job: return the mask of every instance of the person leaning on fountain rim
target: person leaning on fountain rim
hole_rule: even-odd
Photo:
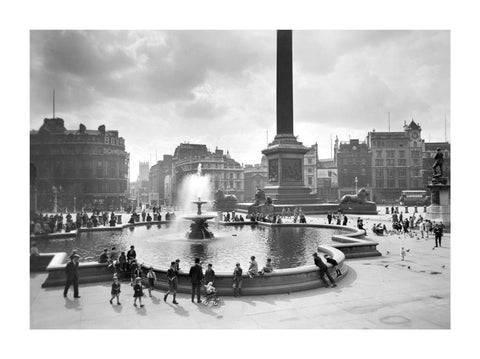
[[[337,287],[337,285],[334,280],[331,276],[328,270],[328,267],[318,255],[317,252],[313,253],[314,261],[315,265],[319,267],[320,273],[320,279],[325,283],[326,287]],[[325,274],[331,282],[331,286],[325,278]]]

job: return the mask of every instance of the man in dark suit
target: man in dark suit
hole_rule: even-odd
[[[71,261],[67,264],[65,268],[66,278],[66,282],[64,290],[63,296],[66,297],[70,286],[71,285],[73,284],[74,292],[74,298],[80,298],[78,291],[78,277],[79,255],[77,254],[73,254],[69,257]]]
[[[200,296],[200,292],[201,282],[204,276],[202,267],[200,264],[200,260],[199,258],[195,258],[195,264],[190,268],[189,275],[192,284],[192,288],[191,301],[194,302],[195,292],[197,295],[197,303],[201,303]]]
[[[320,279],[325,283],[326,287],[330,286],[328,282],[325,278],[325,274],[328,277],[331,283],[331,287],[337,287],[337,286],[334,280],[329,273],[327,265],[321,259],[316,252],[313,255],[315,264],[320,270]]]

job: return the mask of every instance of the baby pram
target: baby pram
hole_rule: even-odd
[[[205,306],[207,306],[211,303],[213,303],[214,306],[217,306],[219,302],[219,299],[216,294],[216,290],[212,282],[209,282],[206,286],[205,284],[206,291],[206,295],[202,302]]]

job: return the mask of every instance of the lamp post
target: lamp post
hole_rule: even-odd
[[[354,180],[355,182],[355,194],[358,193],[358,180],[357,175]]]
[[[53,212],[53,213],[57,213],[57,197],[58,191],[56,186],[54,186],[56,185],[52,186],[52,191],[54,195]]]
[[[75,195],[73,199],[74,201],[73,207],[74,206],[73,212],[76,212],[76,198]]]

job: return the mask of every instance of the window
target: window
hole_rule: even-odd
[[[406,159],[399,159],[398,161],[398,165],[401,166],[406,166]]]
[[[308,179],[308,185],[312,185],[313,183],[313,177],[309,176]]]
[[[415,158],[420,158],[420,151],[416,150],[412,150],[412,157]]]
[[[312,168],[308,168],[308,173],[312,173],[313,169]]]
[[[398,182],[398,186],[401,188],[405,188],[407,187],[406,180],[404,179],[399,179]]]
[[[378,178],[382,178],[383,180],[383,169],[376,169],[376,176],[377,180]]]
[[[387,187],[390,188],[394,188],[395,186],[395,179],[389,179],[387,182]]]
[[[376,157],[382,157],[382,150],[377,150],[376,153]]]
[[[417,147],[417,143],[415,140],[413,143],[413,147]]]
[[[419,159],[415,158],[414,160],[413,158],[413,165],[418,165],[419,163]]]
[[[366,169],[365,168],[361,168],[361,175],[364,176],[366,175]]]
[[[387,176],[390,178],[394,178],[395,176],[395,170],[393,169],[389,169],[391,168],[387,169]]]
[[[406,169],[404,168],[400,168],[398,171],[398,176],[401,178],[405,178],[406,176]]]
[[[308,158],[308,164],[312,164],[312,159],[310,158]]]
[[[375,165],[378,166],[383,166],[383,159],[376,159],[375,161]]]
[[[395,151],[393,150],[388,150],[387,153],[387,158],[394,158],[395,154]]]
[[[367,159],[363,158],[361,160],[361,165],[366,165],[366,160]]]
[[[405,156],[405,150],[400,150],[399,152],[399,156],[400,158],[404,158]]]
[[[376,181],[376,183],[378,188],[382,188],[384,187],[384,183],[383,179],[379,180],[378,178]]]
[[[395,160],[393,159],[387,159],[386,162],[387,166],[394,166],[395,164]]]

